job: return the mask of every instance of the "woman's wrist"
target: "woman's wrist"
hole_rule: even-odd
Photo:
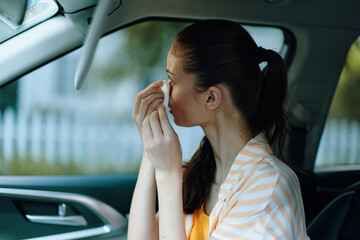
[[[147,156],[145,151],[144,150],[142,160],[140,166],[138,177],[139,178],[144,178],[144,177],[149,180],[146,181],[148,181],[152,178],[155,184],[155,170],[151,162]]]
[[[182,169],[176,169],[169,171],[155,170],[155,178],[158,185],[162,185],[167,184],[172,185],[175,183],[173,182],[178,182],[182,183],[183,177]]]
[[[155,172],[159,203],[159,239],[186,239],[183,210],[182,197],[182,171],[156,171]]]

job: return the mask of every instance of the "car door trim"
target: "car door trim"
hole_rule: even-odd
[[[17,199],[26,200],[58,201],[63,202],[80,204],[88,209],[98,217],[104,224],[103,226],[84,230],[76,231],[48,236],[33,238],[31,240],[50,239],[74,239],[88,237],[105,234],[112,232],[115,232],[121,234],[126,232],[127,224],[126,218],[113,208],[107,204],[94,198],[82,194],[62,192],[37,190],[21,189],[7,188],[0,188],[0,197],[9,197]]]
[[[88,225],[86,220],[83,216],[79,215],[69,216],[65,216],[37,215],[28,215],[27,213],[26,218],[31,222],[36,223],[40,223],[57,225],[76,226],[84,226]]]

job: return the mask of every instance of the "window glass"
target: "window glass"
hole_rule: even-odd
[[[73,82],[76,66],[81,53],[80,49],[64,56],[0,88],[0,160],[1,164],[0,175],[37,175],[125,173],[137,172],[140,164],[143,146],[136,127],[131,118],[131,113],[137,93],[154,81],[167,79],[166,66],[167,53],[176,34],[190,23],[150,21],[138,24],[113,33],[100,40],[92,66],[81,90],[75,91]],[[274,50],[285,56],[287,49],[283,32],[279,29],[264,27],[245,27],[253,36],[257,44]],[[203,135],[201,128],[181,128],[173,124],[175,130],[179,136],[182,147],[184,161],[189,159],[198,146]]]
[[[360,79],[360,36],[353,44],[352,44],[347,56],[345,65],[342,71],[339,81],[330,109],[321,140],[315,163],[315,167],[319,170],[328,168],[333,169],[351,168],[355,165],[360,165],[360,103],[359,99]]]

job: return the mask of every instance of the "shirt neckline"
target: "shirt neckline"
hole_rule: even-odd
[[[251,161],[258,161],[257,158],[263,159],[267,156],[274,154],[270,146],[263,133],[261,133],[256,136],[247,142],[237,155],[234,160],[230,169],[224,181],[221,185],[218,195],[218,200],[225,200],[231,189],[225,187],[232,182],[231,179],[233,174],[231,173],[238,171],[242,167],[241,165],[239,169],[239,162],[241,162],[245,165],[250,164]],[[249,158],[249,152],[251,156]]]

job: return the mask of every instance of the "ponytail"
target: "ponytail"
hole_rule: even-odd
[[[185,214],[190,214],[201,207],[207,200],[209,196],[210,192],[211,186],[215,179],[216,165],[214,156],[212,148],[208,139],[205,135],[202,140],[198,149],[189,161],[183,166],[184,170],[183,185],[183,210]]]
[[[280,159],[284,160],[283,150],[285,141],[287,125],[287,114],[285,110],[285,105],[287,98],[287,92],[288,84],[286,67],[283,60],[279,54],[272,50],[267,50],[260,47],[258,49],[258,62],[267,62],[267,66],[262,71],[260,75],[261,81],[260,85],[261,87],[258,107],[253,115],[249,117],[249,123],[252,128],[253,132],[258,133],[263,132],[270,145],[274,146],[276,155],[278,155]]]

